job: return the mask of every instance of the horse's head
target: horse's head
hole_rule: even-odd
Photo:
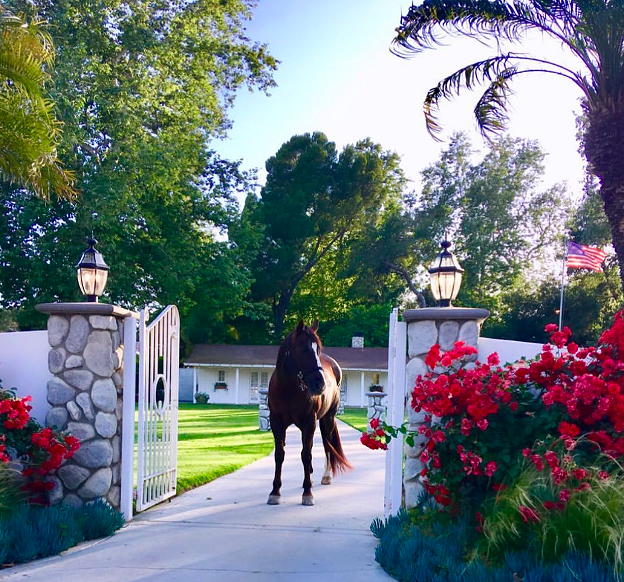
[[[309,327],[300,321],[295,330],[289,337],[289,351],[293,362],[297,370],[297,374],[300,385],[304,390],[306,387],[311,395],[319,395],[325,390],[325,379],[320,357],[320,353],[322,345],[317,333],[318,322]]]

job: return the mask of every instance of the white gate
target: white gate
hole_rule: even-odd
[[[148,311],[143,309],[140,316],[139,325],[138,433],[138,465],[136,510],[141,511],[175,495],[176,491],[177,465],[177,440],[179,372],[179,350],[180,324],[177,306],[170,305],[153,321],[147,326]]]
[[[404,422],[405,407],[406,361],[407,323],[398,321],[398,309],[394,308],[390,316],[388,358],[388,405],[386,422],[391,425],[398,426]],[[386,459],[384,506],[384,513],[386,517],[397,513],[402,504],[403,486],[403,436],[399,433],[398,437],[389,444]]]

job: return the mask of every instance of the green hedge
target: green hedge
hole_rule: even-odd
[[[0,519],[0,564],[20,563],[57,554],[83,541],[109,536],[124,524],[123,515],[100,499],[80,507],[73,507],[65,505],[56,505],[48,507],[24,504],[20,505],[8,515]]]

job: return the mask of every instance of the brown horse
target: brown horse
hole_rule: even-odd
[[[280,347],[275,370],[270,379],[268,398],[271,428],[275,442],[275,474],[272,489],[268,499],[268,505],[280,504],[281,475],[284,453],[286,428],[294,423],[302,432],[302,448],[301,457],[304,469],[302,505],[314,505],[311,488],[312,458],[312,447],[317,418],[319,421],[323,444],[326,455],[325,471],[321,483],[326,485],[331,483],[332,475],[351,467],[343,452],[335,417],[339,402],[342,373],[336,361],[321,352],[322,345],[317,333],[317,324],[307,328],[301,320],[295,330],[288,335]]]

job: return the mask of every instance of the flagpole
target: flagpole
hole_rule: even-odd
[[[564,299],[565,280],[567,259],[568,243],[567,238],[564,242],[564,251],[562,265],[561,287],[560,294],[559,319],[559,330],[563,329],[562,328],[563,319]]]

